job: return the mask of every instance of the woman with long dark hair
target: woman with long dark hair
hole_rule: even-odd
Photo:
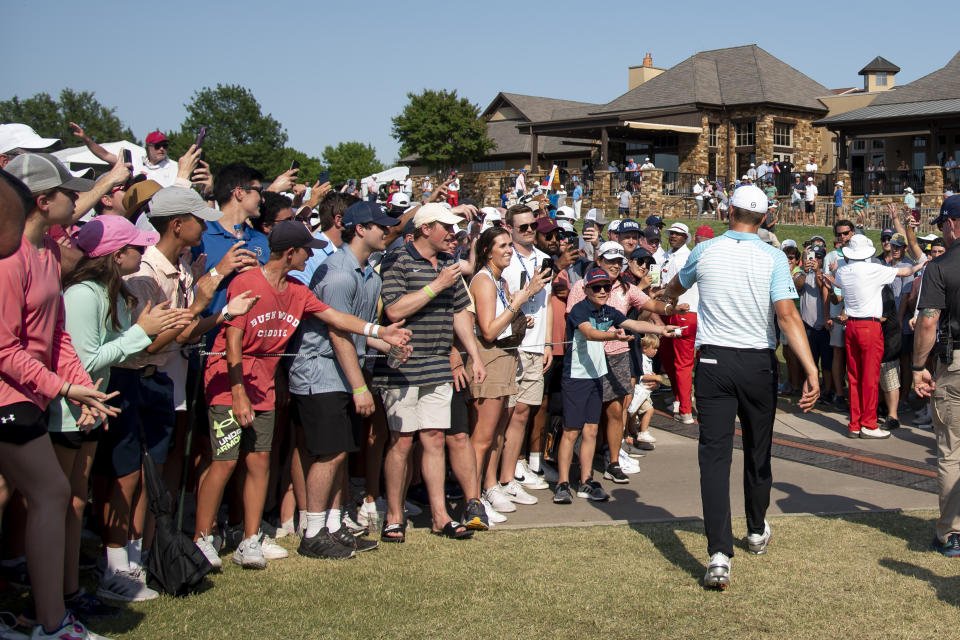
[[[131,324],[129,311],[136,303],[121,277],[138,271],[143,248],[157,243],[158,233],[141,231],[124,217],[107,215],[96,218],[82,227],[76,239],[78,247],[84,254],[73,271],[64,281],[65,328],[70,335],[80,361],[92,379],[102,379],[105,386],[109,381],[110,368],[151,345],[151,337],[169,329],[186,326],[189,318],[184,309],[170,310],[165,305],[147,306],[136,323]],[[89,429],[78,426],[79,409],[62,399],[50,406],[48,426],[56,457],[71,486],[72,504],[67,508],[65,541],[64,588],[70,609],[81,618],[98,617],[120,611],[104,604],[80,588],[78,563],[83,511],[87,501],[89,477],[101,431],[99,422]]]
[[[480,355],[488,374],[482,383],[470,383],[470,389],[476,414],[476,423],[471,439],[477,459],[477,468],[481,487],[498,487],[498,450],[502,443],[506,423],[501,420],[507,399],[517,391],[516,380],[518,357],[515,347],[519,344],[526,327],[532,325],[532,318],[517,321],[520,308],[543,287],[542,281],[536,278],[514,294],[510,292],[501,273],[510,263],[513,251],[510,234],[505,228],[491,227],[482,233],[476,242],[475,255],[476,274],[471,281],[470,289],[476,308],[476,335],[481,348]],[[494,522],[506,520],[484,498],[483,502],[489,518]],[[471,370],[471,363],[468,359],[466,370]]]

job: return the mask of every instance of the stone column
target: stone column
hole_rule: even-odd
[[[657,168],[643,171],[643,181],[641,185],[641,196],[637,216],[638,214],[639,222],[643,227],[643,221],[650,215],[660,215],[663,202],[663,197],[662,186],[664,173],[662,169]]]
[[[924,193],[922,198],[918,197],[922,202],[923,206],[938,206],[941,202],[944,189],[944,182],[943,169],[939,166],[924,166]]]
[[[842,181],[844,194],[843,201],[844,212],[849,211],[849,207],[852,205],[853,199],[851,190],[852,186],[851,171],[844,169],[840,169],[836,171],[835,177],[835,181]]]

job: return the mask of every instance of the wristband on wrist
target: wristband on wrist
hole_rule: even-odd
[[[355,395],[359,395],[365,393],[369,391],[368,387],[365,383],[364,385],[358,388],[354,388],[353,390],[353,394]]]
[[[926,367],[921,365],[922,366],[913,365],[912,367],[912,371],[917,372],[925,371]]]
[[[226,305],[221,311],[220,317],[221,317],[224,322],[232,320],[235,316],[234,316],[228,312]]]
[[[217,271],[215,267],[208,272],[208,274],[212,277],[220,277],[221,274]]]
[[[376,338],[380,337],[379,336],[379,330],[382,328],[381,325],[373,324],[375,325],[372,325],[371,333],[371,337]]]
[[[429,285],[424,285],[423,290],[430,299],[431,299],[435,298],[437,294],[433,291]]]
[[[68,382],[66,390],[64,394],[64,397],[68,397],[71,387],[72,389],[72,384]]]
[[[372,327],[374,326],[372,323],[368,322],[364,324],[363,331],[363,335],[368,337],[371,336]]]

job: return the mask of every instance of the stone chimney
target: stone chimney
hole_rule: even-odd
[[[665,69],[653,67],[652,54],[648,52],[643,59],[642,65],[629,67],[628,72],[628,91],[661,74]]]

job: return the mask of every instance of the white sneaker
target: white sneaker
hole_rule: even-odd
[[[680,416],[679,409],[679,401],[675,400],[672,404],[672,411],[674,419],[679,420],[679,414]]]
[[[484,496],[494,509],[502,513],[508,513],[516,511],[516,507],[499,484],[489,488],[484,492]]]
[[[772,537],[772,531],[766,519],[764,522],[764,530],[762,534],[748,534],[747,538],[748,550],[751,554],[760,555],[766,552],[767,546]]]
[[[289,552],[284,548],[276,543],[274,539],[268,536],[261,534],[260,546],[265,559],[272,560],[284,559],[289,557]]]
[[[692,414],[689,413],[685,414],[675,414],[675,419],[679,420],[683,424],[694,424],[695,422]]]
[[[630,475],[635,474],[640,472],[640,465],[636,460],[628,455],[621,449],[619,455],[618,460],[621,470],[625,474]]]
[[[217,550],[213,546],[213,535],[208,535],[206,536],[202,536],[195,541],[195,545],[199,548],[213,568],[218,571],[222,569],[222,561]]]
[[[14,629],[17,625],[17,617],[13,614],[9,612],[0,612],[0,640],[29,640],[28,636],[18,632]],[[42,629],[42,625],[38,625]]]
[[[44,632],[43,625],[37,624],[34,628],[32,634],[28,636],[12,631],[4,632],[0,624],[0,634],[6,633],[0,637],[5,640],[34,639],[43,640],[47,639],[56,640],[110,640],[105,637],[88,630],[74,615],[68,612],[60,627],[51,634]]]
[[[489,522],[489,526],[493,527],[497,523],[504,522],[508,518],[493,508],[491,504],[485,498],[481,498],[481,502],[483,505]]]
[[[296,533],[293,523],[293,518],[282,523],[280,527],[278,527],[276,531],[275,538],[278,539],[286,537],[295,535]]]
[[[549,489],[549,486],[542,475],[533,471],[525,460],[519,460],[515,472],[515,477],[525,489],[534,490],[538,490]]]
[[[232,558],[233,563],[240,565],[244,568],[253,569],[266,569],[266,559],[260,544],[259,536],[255,535],[243,540],[237,548]]]
[[[636,440],[649,443],[655,443],[656,439],[649,430],[639,432],[635,439]]]
[[[96,593],[98,597],[128,602],[141,602],[159,598],[158,592],[146,586],[142,571],[138,569],[105,574]]]
[[[725,589],[729,586],[730,580],[730,558],[722,553],[719,552],[712,555],[703,580],[703,586],[709,588]]]
[[[515,479],[510,481],[507,485],[501,485],[501,488],[510,501],[518,504],[529,505],[537,504],[538,499],[526,492],[518,481]]]
[[[365,500],[357,510],[357,516],[356,520],[357,524],[364,526],[372,531],[379,530],[379,525],[385,518],[386,512],[379,512],[377,502],[366,502]]]
[[[891,433],[885,429],[877,428],[872,429],[868,428],[861,428],[860,433],[860,439],[885,439],[890,437]]]

